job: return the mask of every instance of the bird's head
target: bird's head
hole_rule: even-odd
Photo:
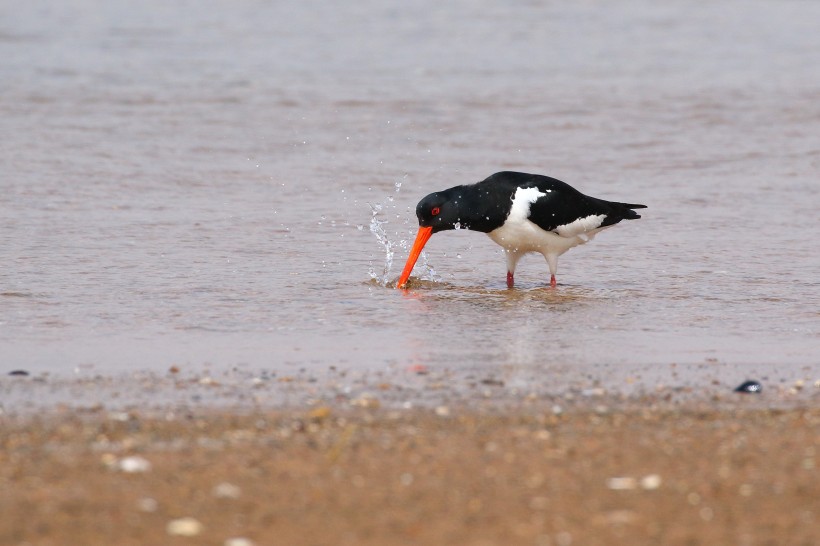
[[[404,287],[422,250],[432,234],[440,231],[456,229],[460,226],[460,214],[458,204],[458,196],[454,196],[451,190],[440,192],[435,192],[428,195],[419,202],[416,208],[416,213],[420,226],[414,243],[403,271],[397,283],[397,288]]]
[[[458,198],[452,196],[449,191],[432,193],[421,200],[416,207],[416,215],[418,219],[420,228],[431,228],[433,233],[446,230],[456,229],[461,220],[458,205]]]

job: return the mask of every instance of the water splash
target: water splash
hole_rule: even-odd
[[[401,228],[396,230],[392,234],[388,233],[389,222],[387,218],[389,209],[393,209],[390,213],[395,213],[396,206],[395,199],[401,188],[402,182],[398,181],[394,183],[395,193],[385,197],[381,203],[368,203],[371,210],[371,217],[369,228],[385,251],[385,260],[380,272],[371,260],[369,272],[370,277],[381,286],[387,286],[391,281],[390,277],[396,245],[403,251],[408,250],[415,234],[415,230],[408,228],[410,219],[405,215]],[[422,252],[416,269],[421,268],[424,272],[419,277],[426,280],[439,281],[440,278],[428,263],[426,254]],[[396,220],[403,217],[396,213]]]
[[[374,234],[378,241],[383,247],[385,251],[385,262],[381,274],[378,274],[372,262],[370,268],[369,273],[371,278],[377,281],[379,285],[386,286],[388,282],[394,256],[393,245],[389,238],[385,227],[388,223],[388,220],[378,218],[379,214],[383,211],[383,204],[369,204],[372,216],[369,226],[370,231]]]

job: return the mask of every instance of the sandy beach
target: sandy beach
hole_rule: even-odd
[[[813,385],[799,398],[760,401],[758,395],[731,394],[720,400],[682,401],[679,396],[527,398],[501,403],[466,399],[406,409],[371,396],[273,409],[170,404],[149,410],[59,406],[44,411],[2,415],[0,438],[0,543],[17,545],[100,544],[318,545],[331,544],[575,545],[658,544],[814,545],[819,540],[817,455],[820,448],[820,417]],[[192,381],[191,388],[219,388]]]

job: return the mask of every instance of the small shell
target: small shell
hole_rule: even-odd
[[[762,389],[762,386],[760,382],[752,380],[744,382],[735,389],[734,390],[735,392],[746,393],[760,393]]]

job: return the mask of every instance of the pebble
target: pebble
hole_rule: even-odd
[[[655,490],[659,488],[662,482],[660,475],[656,474],[650,474],[643,477],[640,481],[641,487],[645,490]]]
[[[172,536],[185,536],[190,537],[199,535],[202,532],[203,528],[202,524],[194,518],[190,517],[185,517],[183,518],[175,519],[168,522],[166,529],[167,533]]]
[[[150,471],[152,465],[148,460],[140,456],[129,456],[119,460],[117,466],[120,471],[127,473],[141,473]]]
[[[534,433],[534,437],[539,440],[548,440],[551,438],[552,434],[547,430],[539,430]]]
[[[367,394],[363,394],[363,395],[350,401],[350,405],[357,407],[378,409],[380,406],[379,400],[371,395]]]
[[[228,482],[222,482],[214,487],[212,491],[213,496],[217,498],[228,499],[235,499],[239,498],[241,491],[240,487]]]
[[[612,477],[607,480],[607,487],[612,490],[634,490],[637,486],[637,480],[633,477]]]
[[[320,406],[310,410],[308,413],[308,417],[313,420],[320,421],[330,417],[331,413],[332,413],[330,408],[326,406]]]
[[[606,393],[605,389],[598,387],[594,388],[586,389],[581,392],[582,396],[587,397],[597,397],[604,396]]]
[[[8,373],[8,375],[13,376],[28,376],[30,375],[28,371],[24,370],[13,370]]]
[[[235,537],[227,539],[224,543],[224,546],[254,546],[254,542],[249,539],[242,537]]]
[[[446,406],[439,406],[435,408],[435,414],[441,417],[445,417],[450,415],[450,409]]]
[[[137,507],[140,511],[148,513],[152,513],[157,511],[158,507],[158,502],[154,499],[149,497],[145,497],[137,500]]]
[[[762,389],[762,385],[758,381],[750,380],[746,381],[733,390],[736,392],[745,393],[760,393]]]

